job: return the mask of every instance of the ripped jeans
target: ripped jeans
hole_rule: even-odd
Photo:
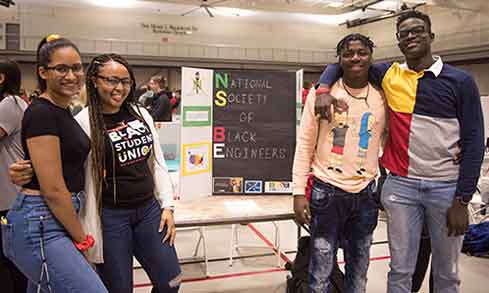
[[[373,191],[376,183],[371,182],[365,189],[358,193],[349,193],[332,185],[314,178],[311,195],[310,207],[312,216],[311,221],[311,255],[309,267],[309,292],[318,293],[327,293],[330,285],[329,277],[336,261],[338,247],[342,247],[344,251],[345,267],[345,293],[361,293],[366,292],[367,272],[369,264],[370,248],[372,241],[372,234],[377,225],[378,211],[378,205],[374,198]]]
[[[169,246],[168,241],[161,243],[167,231],[166,227],[161,233],[158,232],[161,216],[161,208],[156,198],[151,198],[148,203],[136,208],[116,208],[102,207],[102,221],[104,245],[104,264],[99,266],[103,280],[110,292],[133,293],[133,254],[149,277],[154,287],[161,293],[175,293],[179,291],[181,275],[181,271],[176,252],[175,246]]]
[[[72,240],[63,226],[54,216],[45,201],[43,196],[30,196],[19,193],[16,200],[7,215],[8,223],[2,223],[3,249],[4,253],[28,279],[28,293],[40,292],[69,293],[75,292],[106,293],[107,290],[98,276],[83,256],[75,247]],[[84,193],[72,194],[72,202],[75,209],[78,213],[84,201]]]

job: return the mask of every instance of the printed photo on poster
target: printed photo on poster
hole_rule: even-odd
[[[265,182],[265,193],[292,193],[292,182],[288,181],[268,181],[270,182]]]
[[[260,180],[245,180],[245,193],[255,194],[259,194],[263,192],[263,182]]]
[[[214,177],[213,180],[213,194],[224,194],[243,193],[243,178],[241,177]]]
[[[182,175],[185,176],[202,173],[208,172],[210,171],[211,143],[183,144],[183,160],[182,164],[183,166],[183,170]]]

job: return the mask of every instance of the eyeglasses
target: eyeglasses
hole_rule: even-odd
[[[421,26],[417,26],[410,29],[400,31],[396,33],[397,38],[400,39],[404,39],[408,37],[410,33],[414,36],[418,36],[426,32],[425,26],[423,25],[419,25]]]
[[[61,76],[66,76],[69,72],[71,70],[73,74],[78,75],[82,75],[83,73],[83,66],[81,63],[77,63],[70,66],[65,64],[59,64],[51,67],[49,66],[43,67],[48,70],[52,70],[56,73]]]
[[[132,86],[133,83],[131,79],[127,78],[107,77],[105,76],[97,75],[98,78],[102,79],[105,83],[111,87],[115,88],[116,87],[121,83],[124,88],[128,88]]]

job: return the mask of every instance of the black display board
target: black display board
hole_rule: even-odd
[[[275,193],[290,193],[292,177],[292,168],[296,137],[296,72],[262,71],[224,71],[214,70],[213,107],[213,194],[252,194]]]

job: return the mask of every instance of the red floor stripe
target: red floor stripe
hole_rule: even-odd
[[[369,259],[370,261],[385,260],[392,258],[389,256],[383,256],[381,257],[374,257]]]
[[[285,271],[285,269],[281,268],[273,268],[275,269],[270,269],[259,271],[245,272],[237,273],[233,273],[220,275],[204,277],[196,278],[192,278],[186,279],[182,281],[183,283],[188,282],[195,282],[209,280],[223,279],[228,278],[245,276],[256,275],[260,274],[276,272]]]
[[[272,242],[267,239],[259,230],[250,223],[246,225],[262,240],[271,248],[275,251],[276,251]],[[280,253],[280,257],[281,257],[283,261],[288,262],[291,260],[285,255],[281,252]]]
[[[205,277],[194,278],[190,278],[182,280],[182,283],[187,283],[203,281],[209,281],[219,279],[223,279],[237,277],[245,276],[256,275],[275,272],[286,271],[281,268],[276,268],[274,269],[270,269],[259,271],[236,273],[218,275]],[[385,260],[390,259],[390,256],[384,256],[380,257],[376,257],[370,258],[370,261],[374,261]],[[134,287],[135,288],[151,287],[153,285],[150,283],[142,283],[140,284],[135,284]],[[338,262],[339,264],[343,264],[345,262]]]
[[[184,279],[183,278],[182,283],[192,282],[207,281],[213,280],[230,278],[255,275],[267,273],[286,271],[282,268],[276,268],[274,269],[270,269],[259,271],[246,272],[236,273],[225,274],[213,276],[204,277],[192,278]],[[136,284],[135,283],[134,288],[139,288],[152,286],[152,284],[150,283],[143,283],[141,284]]]
[[[213,280],[230,278],[247,276],[256,275],[275,272],[286,271],[282,268],[276,268],[274,269],[270,269],[258,271],[246,272],[225,274],[212,276],[193,278],[183,279],[181,283],[187,283],[205,281],[209,281]],[[248,227],[263,241],[271,248],[276,251],[272,242],[267,239],[258,229],[251,224],[247,224]],[[142,283],[140,284],[135,284],[133,288],[139,288],[150,287],[153,285],[150,283]],[[390,256],[383,256],[381,257],[376,257],[370,258],[370,262],[371,261],[385,260],[390,259]],[[281,253],[281,258],[286,262],[291,261],[285,254]],[[344,261],[337,263],[344,264]]]

